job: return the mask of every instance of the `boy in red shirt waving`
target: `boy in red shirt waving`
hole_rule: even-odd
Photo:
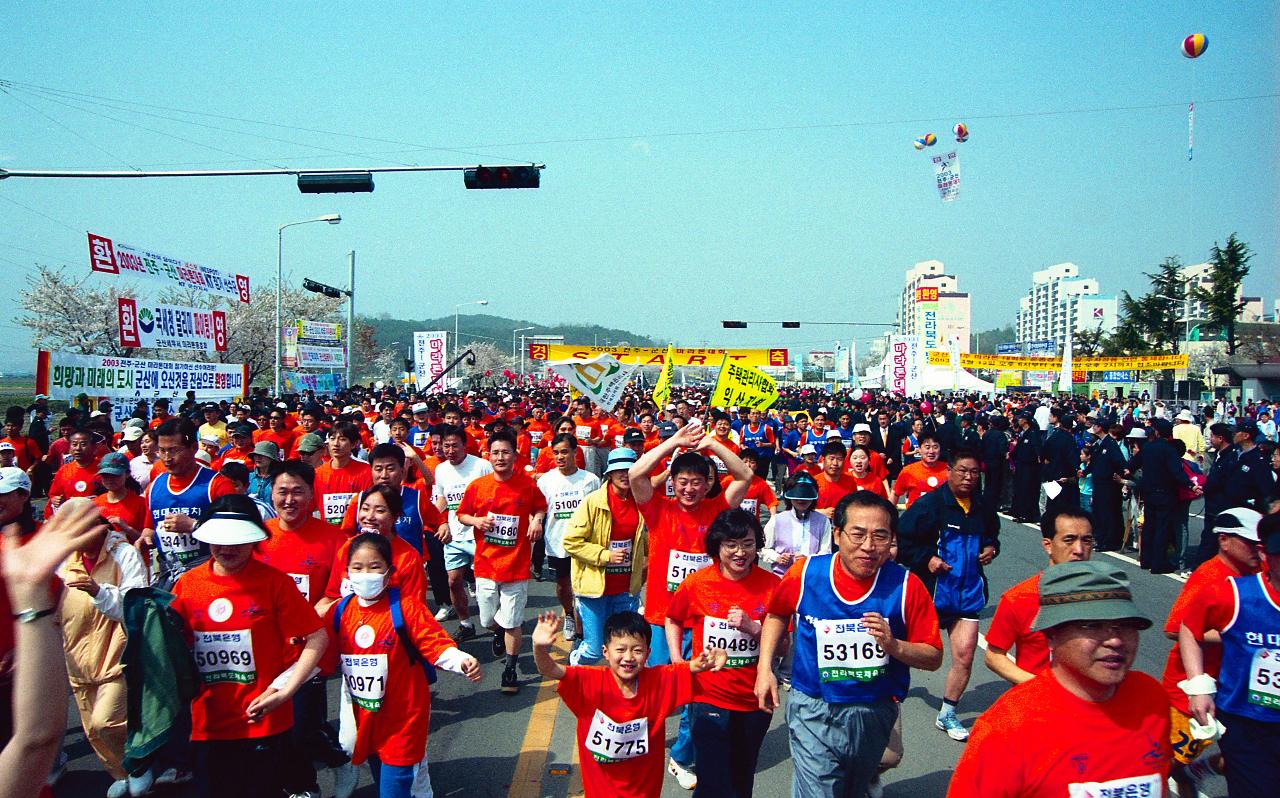
[[[542,677],[559,681],[558,693],[577,720],[576,734],[586,798],[656,798],[662,794],[665,719],[692,699],[692,674],[722,668],[728,657],[723,649],[709,649],[685,663],[645,668],[651,637],[650,624],[636,612],[620,612],[607,618],[604,629],[604,656],[607,666],[564,666],[551,659],[551,650],[563,623],[554,612],[542,613],[532,638],[535,661]]]

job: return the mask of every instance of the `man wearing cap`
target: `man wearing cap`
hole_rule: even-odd
[[[197,430],[198,437],[203,439],[206,435],[214,437],[219,448],[227,443],[227,424],[223,419],[219,406],[211,402],[203,405],[202,410],[204,421]]]
[[[468,453],[468,437],[464,428],[456,425],[446,424],[440,426],[443,455],[446,459],[436,467],[431,495],[438,510],[447,514],[451,539],[444,547],[444,563],[448,572],[453,611],[460,621],[454,639],[461,642],[476,636],[476,630],[470,618],[466,579],[475,559],[475,539],[472,527],[462,524],[457,518],[456,511],[470,483],[493,472],[491,463]]]
[[[1152,427],[1156,434],[1129,462],[1128,474],[1141,469],[1141,475],[1138,485],[1144,501],[1144,521],[1141,539],[1140,564],[1154,574],[1171,573],[1175,569],[1168,556],[1168,545],[1179,535],[1180,519],[1177,509],[1178,488],[1192,490],[1200,496],[1201,488],[1193,483],[1184,471],[1181,458],[1170,443],[1172,436],[1172,423],[1165,418],[1153,419]]]
[[[12,443],[4,440],[0,440],[0,468],[9,468],[16,467],[16,454]]]
[[[1261,573],[1236,576],[1217,582],[1199,602],[1187,609],[1178,634],[1178,646],[1188,679],[1178,684],[1188,696],[1189,709],[1197,724],[1213,729],[1226,728],[1219,743],[1223,755],[1228,792],[1231,798],[1263,798],[1275,795],[1280,779],[1280,515],[1272,514],[1257,522],[1264,568]],[[1217,683],[1206,669],[1207,645],[1216,631],[1221,644],[1221,665]]]
[[[1186,447],[1185,458],[1193,462],[1201,462],[1206,443],[1199,427],[1195,422],[1195,418],[1189,409],[1184,409],[1176,415],[1172,434],[1174,439],[1182,440]]]
[[[1164,671],[1162,682],[1171,701],[1171,741],[1174,757],[1173,775],[1184,798],[1194,798],[1196,784],[1210,773],[1222,773],[1222,756],[1198,758],[1212,744],[1212,739],[1191,734],[1189,699],[1178,685],[1187,678],[1177,641],[1179,629],[1190,607],[1203,603],[1219,583],[1234,577],[1257,573],[1261,564],[1257,526],[1262,516],[1248,508],[1235,508],[1207,521],[1207,526],[1215,529],[1218,539],[1217,554],[1202,564],[1191,574],[1171,608],[1164,627],[1165,636],[1173,641]],[[1203,668],[1212,678],[1218,676],[1222,653],[1219,637],[1215,633],[1203,645]]]
[[[870,426],[865,423],[855,423],[852,429],[852,446],[863,446],[868,452],[870,474],[877,479],[889,479],[889,471],[886,461],[886,456],[880,451],[874,448],[872,435]],[[848,463],[846,459],[846,471],[849,471]]]
[[[286,410],[278,407],[272,409],[268,417],[268,429],[258,438],[257,442],[269,441],[276,445],[279,453],[287,453],[291,448],[297,435],[286,427]]]
[[[1237,450],[1236,460],[1227,482],[1227,489],[1224,496],[1228,507],[1249,506],[1263,513],[1266,509],[1266,498],[1270,492],[1272,483],[1267,456],[1257,444],[1259,433],[1255,422],[1246,419],[1238,422],[1233,439]]]
[[[275,464],[280,461],[280,453],[275,443],[268,441],[261,441],[253,446],[250,453],[252,469],[249,477],[248,494],[261,501],[270,502],[271,488],[271,471]]]
[[[326,449],[324,440],[318,433],[308,433],[299,437],[295,445],[296,458],[308,464],[313,468],[319,468],[323,463]]]
[[[755,453],[757,459],[756,472],[759,476],[769,474],[769,466],[772,458],[777,451],[777,439],[771,426],[763,421],[761,411],[754,408],[748,410],[746,423],[742,425],[739,434],[743,451],[749,449]]]
[[[1013,684],[1026,682],[1049,668],[1049,650],[1043,633],[1032,629],[1039,607],[1039,586],[1043,571],[1012,587],[1002,595],[986,634],[985,664],[995,673]],[[1049,567],[1067,562],[1088,561],[1095,550],[1090,515],[1079,507],[1059,506],[1041,517],[1042,544],[1049,558]]]
[[[1121,544],[1123,533],[1122,497],[1118,478],[1126,463],[1119,446],[1109,433],[1105,417],[1093,417],[1090,423],[1094,440],[1087,445],[1091,453],[1090,470],[1092,477],[1092,511],[1097,552],[1116,551]]]
[[[1200,541],[1193,562],[1207,562],[1217,553],[1218,540],[1214,527],[1215,520],[1219,514],[1233,506],[1230,502],[1238,498],[1234,495],[1240,488],[1231,480],[1235,475],[1239,451],[1233,444],[1233,429],[1224,423],[1216,423],[1209,426],[1208,440],[1212,457],[1203,488],[1204,493],[1203,524]]]
[[[411,408],[413,423],[408,432],[408,442],[414,447],[420,450],[425,450],[429,445],[430,421],[429,406],[424,402],[416,402]]]
[[[952,776],[947,798],[1020,798],[1060,796],[1163,796],[1170,765],[1168,700],[1158,682],[1143,673],[1130,670],[1136,656],[1140,630],[1152,625],[1132,600],[1128,578],[1122,569],[1096,560],[1053,565],[1040,577],[1040,608],[1033,628],[1044,633],[1051,653],[1050,669],[1004,693],[976,722],[972,736]]]
[[[230,426],[230,446],[224,450],[221,456],[221,463],[233,462],[241,462],[248,468],[252,470],[255,466],[254,453],[255,449],[253,435],[255,427],[247,422],[238,422]]]

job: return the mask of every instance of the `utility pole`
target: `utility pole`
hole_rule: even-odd
[[[352,363],[354,356],[354,326],[355,270],[356,254],[353,249],[349,254],[349,279],[347,325],[347,345],[345,379],[348,390],[352,383]]]

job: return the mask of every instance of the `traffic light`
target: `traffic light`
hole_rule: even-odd
[[[744,321],[722,321],[723,328],[728,329],[743,329],[747,328],[747,323]]]
[[[308,279],[304,279],[302,284],[304,289],[311,292],[319,293],[331,298],[340,298],[344,296],[344,292],[340,289]]]
[[[785,329],[795,329],[800,327],[800,322],[796,321],[785,321],[780,325]]]
[[[479,166],[477,168],[464,170],[464,184],[466,189],[493,189],[538,188],[540,183],[540,168],[533,166],[513,166],[491,167]]]
[[[374,190],[372,174],[368,172],[359,172],[355,173],[299,173],[297,180],[300,193],[368,193]]]

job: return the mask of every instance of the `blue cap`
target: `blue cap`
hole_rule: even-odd
[[[624,447],[620,447],[612,450],[609,454],[604,472],[606,475],[614,471],[623,470],[629,470],[632,465],[637,461],[638,457],[634,450]]]

